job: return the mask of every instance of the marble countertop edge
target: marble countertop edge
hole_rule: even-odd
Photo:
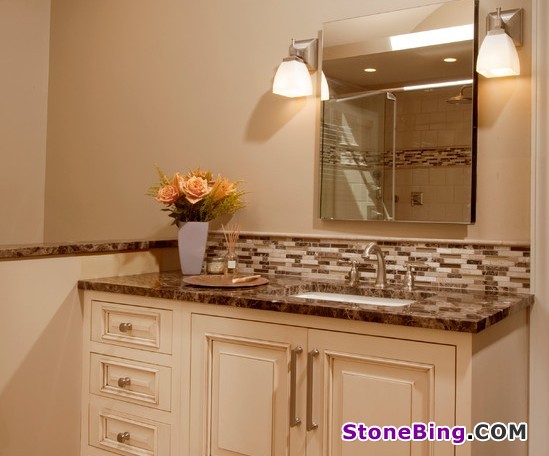
[[[478,333],[513,314],[529,307],[533,302],[533,295],[513,295],[494,293],[471,292],[439,289],[432,292],[430,297],[419,299],[411,305],[403,307],[360,306],[343,303],[337,303],[297,298],[287,295],[284,290],[289,286],[303,286],[304,281],[297,282],[280,278],[269,279],[269,284],[252,288],[233,289],[203,288],[184,284],[180,273],[157,273],[89,280],[81,280],[78,285],[80,289],[148,297],[236,307],[351,320],[470,333]]]

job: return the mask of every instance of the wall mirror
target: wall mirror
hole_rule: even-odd
[[[323,26],[322,67],[329,86],[329,99],[322,102],[321,129],[321,219],[457,223],[471,224],[475,219],[476,146],[477,101],[474,65],[477,46],[478,4],[477,0],[452,0],[442,3],[327,23]]]

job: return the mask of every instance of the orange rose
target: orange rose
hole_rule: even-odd
[[[166,204],[173,204],[179,198],[179,193],[176,187],[170,184],[168,184],[159,188],[156,197],[156,201]]]
[[[178,188],[181,193],[185,195],[186,199],[192,204],[197,203],[210,193],[211,189],[208,185],[208,181],[200,177],[196,177],[192,177],[184,178],[178,182]]]

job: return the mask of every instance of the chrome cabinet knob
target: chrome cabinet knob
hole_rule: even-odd
[[[131,378],[129,377],[122,377],[118,379],[118,386],[122,388],[131,385]]]
[[[122,433],[118,433],[117,436],[117,441],[120,443],[124,443],[131,438],[129,432],[124,432]]]
[[[127,332],[132,330],[132,323],[120,323],[119,328],[120,331],[123,332]]]

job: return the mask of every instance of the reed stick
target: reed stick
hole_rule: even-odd
[[[236,244],[239,238],[240,232],[240,227],[238,223],[226,228],[222,223],[222,228],[225,240],[227,247],[227,255],[232,257],[235,253],[236,248]]]

